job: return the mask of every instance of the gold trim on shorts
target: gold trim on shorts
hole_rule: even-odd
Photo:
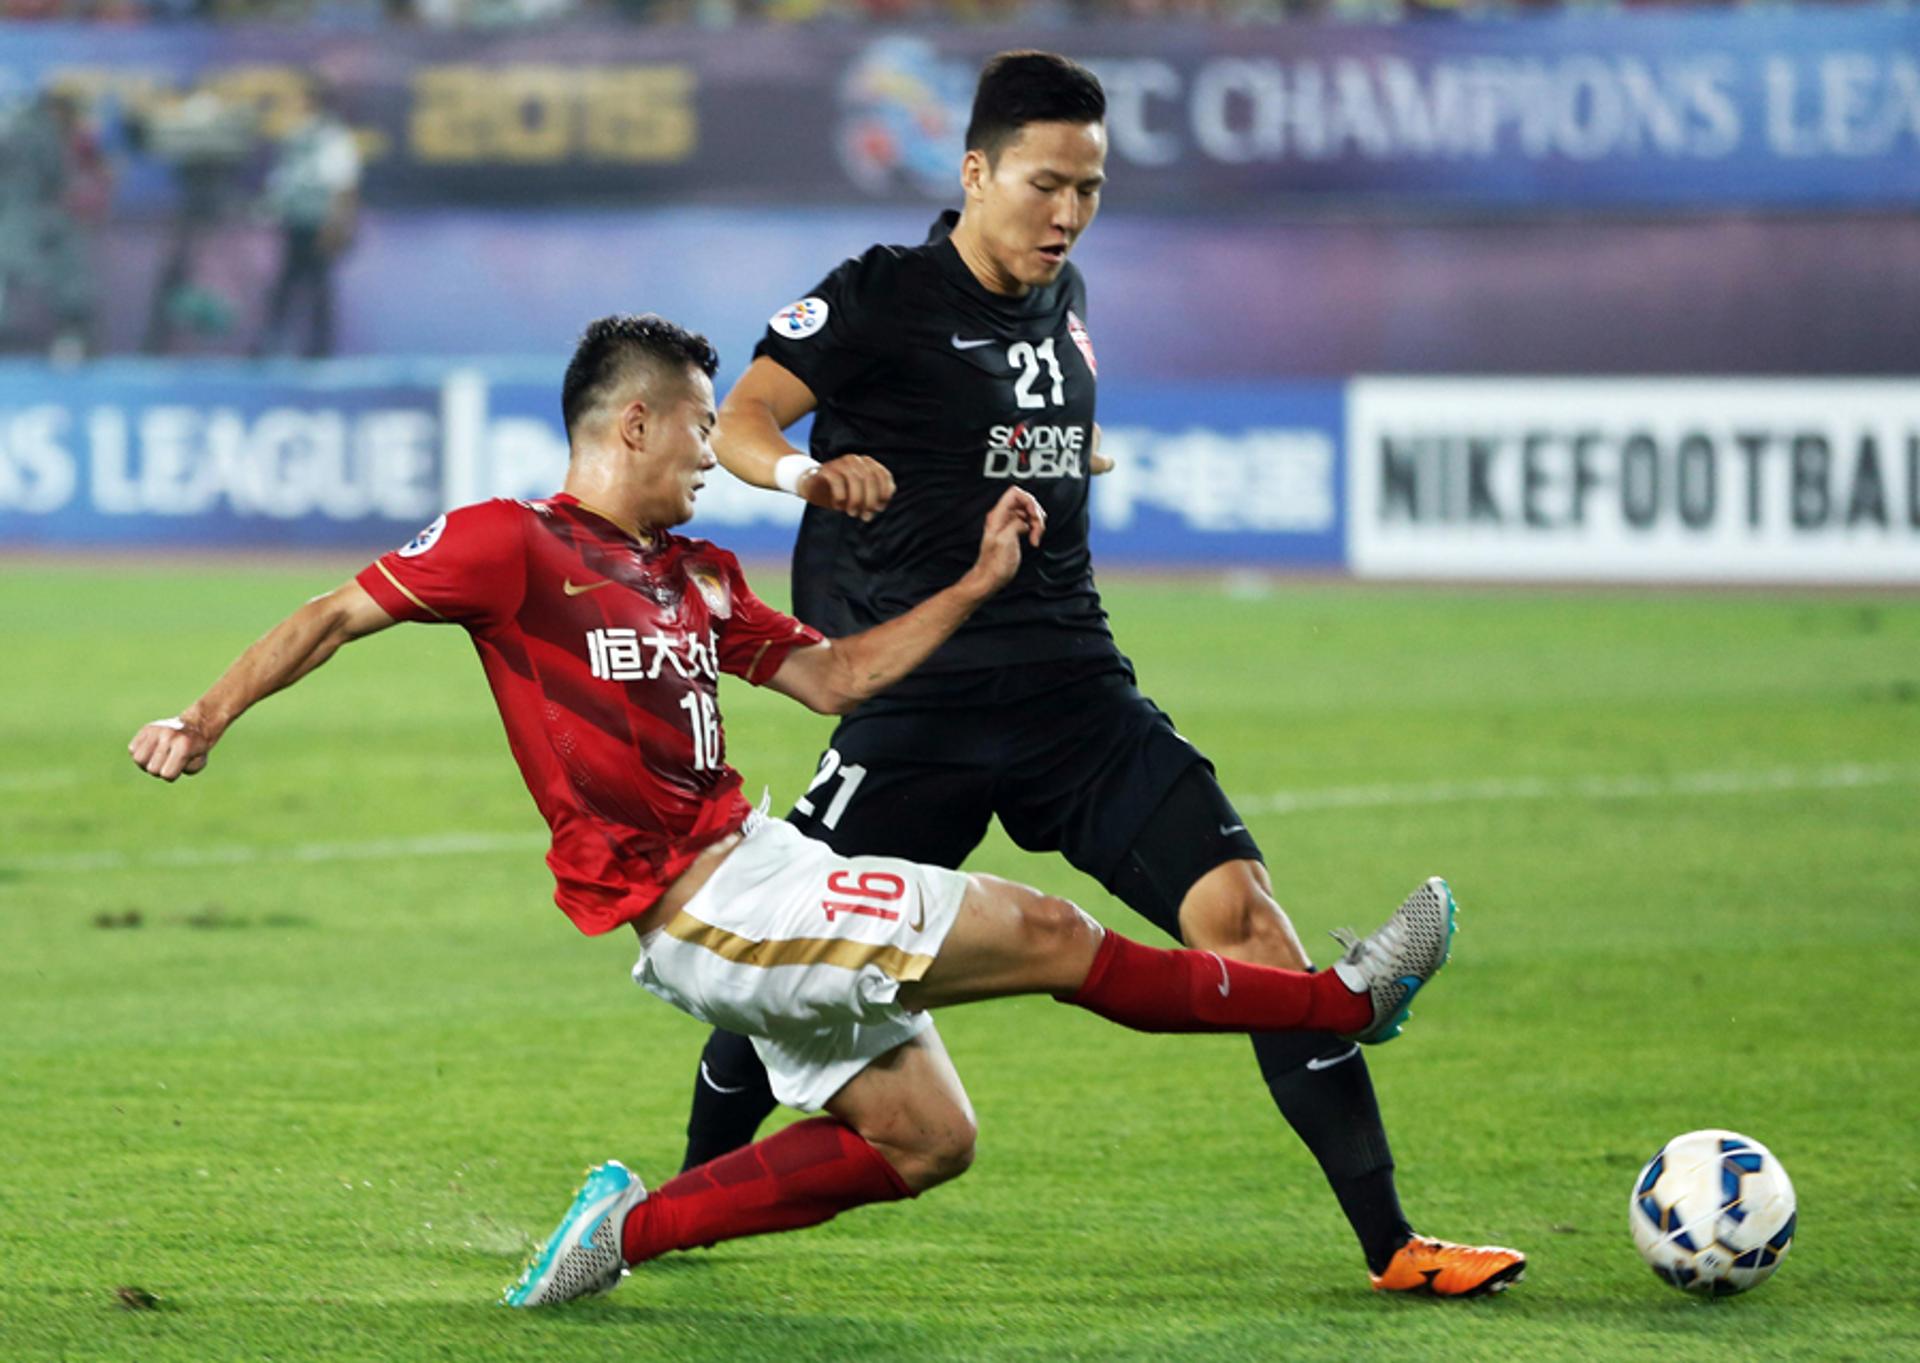
[[[730,962],[763,968],[824,964],[857,971],[869,964],[878,966],[885,974],[904,984],[921,979],[936,959],[933,955],[909,953],[897,947],[830,938],[805,938],[757,941],[706,923],[682,911],[661,928],[664,933],[676,939],[709,951]]]

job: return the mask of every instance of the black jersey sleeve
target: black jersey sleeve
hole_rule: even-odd
[[[820,403],[831,401],[840,391],[869,374],[891,350],[893,327],[888,302],[895,296],[899,262],[893,249],[877,245],[861,256],[847,259],[804,297],[775,313],[753,354],[769,357],[800,379]]]

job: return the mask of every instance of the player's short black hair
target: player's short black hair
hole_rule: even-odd
[[[979,78],[966,137],[966,150],[982,150],[991,162],[1026,125],[1037,122],[1102,123],[1106,113],[1106,97],[1098,78],[1088,69],[1062,55],[1035,50],[1001,52],[986,63]]]
[[[650,363],[674,373],[690,366],[713,378],[719,365],[718,353],[705,336],[687,330],[662,317],[651,313],[636,315],[617,314],[596,319],[585,329],[567,368],[562,389],[563,422],[570,434],[579,418],[603,398],[631,362]]]

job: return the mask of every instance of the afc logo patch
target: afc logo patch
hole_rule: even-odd
[[[443,513],[430,524],[424,528],[410,541],[396,552],[402,557],[413,557],[424,553],[431,549],[441,536],[447,523],[447,516]]]
[[[774,314],[769,321],[770,329],[784,338],[797,340],[815,335],[826,323],[830,310],[827,301],[816,296],[809,296],[789,305]]]

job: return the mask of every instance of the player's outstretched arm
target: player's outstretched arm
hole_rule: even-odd
[[[755,359],[721,404],[711,443],[719,460],[731,473],[754,486],[786,490],[813,504],[869,520],[887,505],[895,488],[891,473],[877,461],[862,455],[845,455],[820,464],[793,448],[784,435],[785,429],[816,408],[816,397],[803,381],[776,361],[764,356]]]
[[[1006,585],[1020,568],[1023,542],[1037,546],[1045,529],[1045,513],[1037,501],[1022,489],[1010,487],[987,515],[977,562],[956,582],[904,614],[866,631],[792,652],[767,684],[821,713],[842,714],[902,679],[944,642],[976,608]]]
[[[171,782],[183,774],[194,775],[206,766],[209,752],[232,723],[254,703],[294,683],[325,662],[343,644],[396,623],[357,582],[350,581],[330,592],[307,602],[249,647],[202,697],[177,716],[148,723],[132,739],[128,748],[135,764],[153,776]]]

